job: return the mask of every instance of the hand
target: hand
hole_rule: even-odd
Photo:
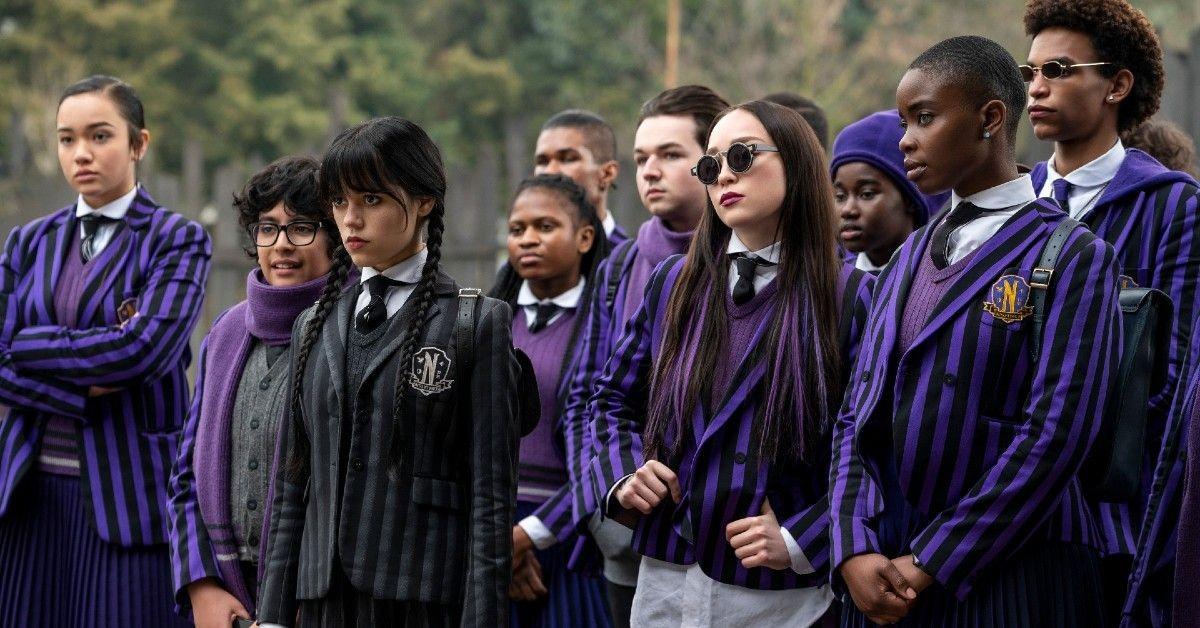
[[[250,615],[239,601],[219,585],[215,579],[210,577],[199,580],[188,585],[187,592],[192,606],[193,620],[196,628],[229,628],[237,617],[250,620]]]
[[[534,553],[530,552],[525,554],[520,563],[514,562],[513,576],[509,586],[509,597],[518,601],[533,601],[548,594],[547,590],[542,581],[542,570]]]
[[[520,525],[514,525],[512,530],[513,552],[513,557],[514,567],[524,555],[530,552],[534,547],[532,540]]]
[[[681,500],[682,494],[676,474],[664,464],[655,460],[650,460],[624,481],[617,490],[616,499],[621,506],[628,510],[635,510],[643,514],[648,514],[669,496],[676,504]]]
[[[763,566],[778,570],[791,568],[791,557],[782,535],[779,523],[768,501],[764,500],[761,516],[743,518],[728,524],[726,530],[727,538],[742,566],[748,569]]]
[[[88,397],[97,397],[106,395],[117,392],[121,389],[115,388],[110,388],[98,386],[91,386],[88,391]]]
[[[844,562],[840,569],[841,574],[856,606],[872,621],[880,625],[896,623],[906,615],[917,596],[917,592],[891,561],[881,554],[861,554],[853,557]]]
[[[914,556],[910,554],[894,559],[891,561],[896,567],[915,591],[919,594],[935,582],[933,577],[919,567],[914,564]]]

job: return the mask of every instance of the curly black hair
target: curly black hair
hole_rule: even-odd
[[[1048,28],[1061,27],[1088,36],[1100,60],[1114,64],[1097,68],[1105,77],[1112,77],[1121,69],[1128,69],[1135,77],[1131,92],[1120,104],[1118,112],[1118,131],[1124,132],[1132,129],[1148,119],[1158,111],[1165,80],[1162,47],[1153,25],[1143,12],[1137,9],[1126,0],[1029,0],[1023,20],[1026,32],[1031,37]]]
[[[327,231],[328,253],[332,256],[334,249],[340,245],[340,237],[335,223],[330,220],[323,209],[319,194],[318,183],[319,161],[309,156],[286,156],[267,165],[252,176],[241,191],[233,195],[233,207],[238,213],[238,219],[243,231],[252,223],[259,221],[261,216],[282,202],[289,213],[304,219],[319,221]],[[248,240],[244,250],[252,258],[256,257],[256,246]]]

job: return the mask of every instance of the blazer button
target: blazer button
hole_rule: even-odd
[[[947,386],[954,386],[956,383],[956,377],[952,374],[945,374],[943,378],[944,384]]]
[[[257,470],[259,465],[257,459],[256,459],[251,458],[248,464],[248,468],[251,470]]]
[[[870,371],[864,371],[861,376],[861,380],[864,384],[870,381]]]
[[[364,466],[360,458],[355,458],[351,461],[351,465],[354,470],[361,470]]]
[[[255,499],[250,499],[246,501],[246,506],[248,510],[253,511],[257,509],[258,504]]]
[[[257,429],[260,425],[260,421],[256,418],[251,420],[249,423],[249,427],[252,429]]]
[[[736,452],[734,456],[734,462],[737,464],[744,464],[747,459],[746,455],[742,452]]]

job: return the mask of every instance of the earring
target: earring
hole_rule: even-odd
[[[986,139],[990,139],[991,135],[990,131],[985,130],[983,134],[983,138]]]
[[[1115,99],[1116,98],[1112,95],[1110,95],[1107,97],[1107,101],[1109,102],[1113,102]]]

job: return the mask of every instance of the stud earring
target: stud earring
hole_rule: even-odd
[[[983,134],[983,138],[986,139],[990,139],[991,135],[990,131],[985,130]]]
[[[1109,102],[1113,102],[1115,99],[1116,98],[1112,95],[1110,95],[1107,97],[1107,101]]]

